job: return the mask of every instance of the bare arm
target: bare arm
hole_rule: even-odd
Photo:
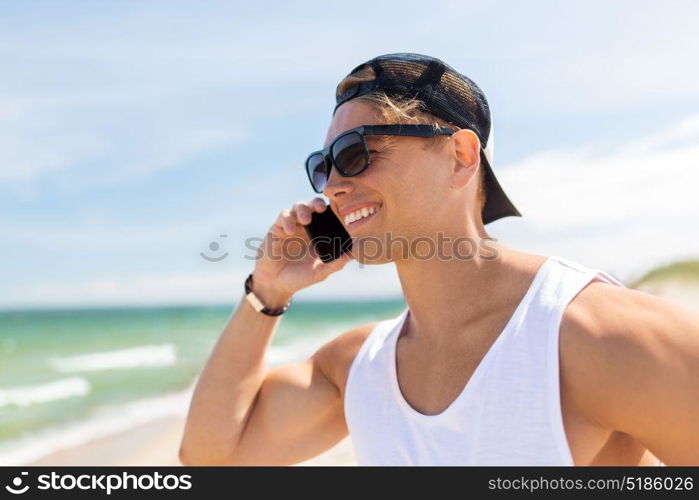
[[[281,452],[275,455],[274,447],[287,437],[291,446],[294,433],[305,430],[304,437],[314,439],[309,449],[322,451],[326,443],[331,444],[342,436],[342,415],[337,413],[338,403],[337,388],[320,372],[317,355],[304,362],[268,370],[264,355],[282,317],[271,317],[258,312],[245,300],[241,300],[218,340],[197,382],[190,406],[180,449],[180,462],[189,465],[234,464],[254,458],[265,461],[290,460],[298,455]],[[315,209],[320,212],[326,208],[322,199],[314,207],[298,202],[291,211],[285,209],[270,229],[261,247],[266,253],[258,258],[253,275],[253,290],[269,308],[281,307],[289,301],[295,291],[322,280],[345,265],[352,257],[346,256],[327,264],[321,262],[313,252],[295,261],[271,258],[280,255],[279,248],[286,237],[308,238],[300,224],[310,222],[310,212]],[[268,450],[264,453],[247,451],[248,435],[259,437],[251,440]],[[275,407],[274,421],[260,417],[271,404]],[[254,432],[249,434],[246,429],[265,429],[264,433]],[[278,429],[268,431],[272,424],[279,425]],[[298,422],[307,422],[306,427],[297,427]]]
[[[354,328],[325,344],[312,356],[303,362],[277,367],[269,372],[260,390],[243,435],[232,459],[229,463],[237,465],[263,464],[268,465],[286,465],[298,463],[316,456],[330,448],[348,434],[344,414],[344,383],[351,361],[375,323],[371,323]]]
[[[198,382],[190,409],[180,453],[181,463],[189,465],[286,465],[307,460],[327,450],[347,435],[343,405],[344,384],[340,384],[349,362],[375,323],[364,325],[348,331],[327,343],[305,361],[279,366],[270,370],[265,366],[263,355],[271,337],[270,324],[279,321],[272,319],[266,325],[259,322],[253,314],[258,314],[248,304],[238,310],[233,318],[222,335]],[[258,328],[240,335],[236,334],[236,322],[247,320]],[[251,352],[260,352],[259,360],[250,363]]]
[[[571,380],[575,380],[574,391],[577,407],[584,410],[588,418],[605,428],[624,432],[634,437],[667,465],[699,465],[699,314],[695,311],[640,291],[623,289],[595,281],[582,291],[565,320],[566,336],[561,341],[562,357],[565,350]]]
[[[190,405],[180,450],[180,459],[183,464],[216,464],[228,460],[239,439],[256,395],[267,372],[264,356],[280,319],[257,313],[244,299],[238,306],[218,340],[197,382]]]

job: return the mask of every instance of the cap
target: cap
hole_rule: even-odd
[[[481,166],[484,170],[484,185],[486,199],[482,212],[483,223],[487,224],[505,216],[521,216],[500,185],[492,169],[494,144],[493,124],[489,105],[483,92],[473,81],[439,59],[417,53],[393,53],[378,56],[354,68],[348,76],[369,65],[374,71],[376,79],[361,82],[349,88],[339,96],[336,92],[336,105],[333,112],[333,116],[340,105],[356,97],[373,92],[383,91],[390,97],[416,98],[424,102],[428,112],[460,128],[470,129],[476,133],[479,138],[481,146]]]

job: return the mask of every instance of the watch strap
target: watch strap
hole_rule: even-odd
[[[287,311],[291,303],[291,301],[281,308],[272,310],[266,307],[264,304],[252,290],[252,272],[245,281],[245,298],[252,306],[256,311],[269,316],[278,316]]]

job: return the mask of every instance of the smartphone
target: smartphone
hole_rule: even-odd
[[[350,251],[352,246],[352,241],[349,234],[340,220],[334,213],[329,205],[326,205],[325,212],[313,212],[310,224],[304,226],[305,229],[314,246],[316,252],[323,262],[329,262]]]

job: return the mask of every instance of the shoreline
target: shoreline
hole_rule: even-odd
[[[30,438],[16,442],[16,446],[4,449],[2,465],[13,466],[183,466],[179,461],[179,447],[184,430],[187,412],[197,380],[196,378],[186,390],[131,402],[116,408],[103,408],[87,420],[53,428]],[[356,463],[349,435],[332,448],[317,456],[295,465],[352,465]],[[308,346],[302,344],[304,352],[308,351]],[[275,360],[277,365],[284,360]]]
[[[54,451],[25,465],[34,466],[147,466],[151,465],[170,466],[179,466],[178,455],[179,442],[184,428],[184,418],[177,416],[169,416],[138,425],[130,429],[90,440],[83,444]]]
[[[178,457],[179,446],[184,429],[185,416],[169,416],[156,419],[108,436],[97,438],[76,446],[54,451],[40,458],[20,465],[33,466],[182,466]],[[301,466],[331,466],[335,465],[348,466],[356,464],[349,436],[330,449],[311,459],[294,465]]]
[[[16,453],[15,463],[7,463],[3,465],[28,466],[181,466],[178,455],[188,407],[196,379],[186,391],[164,395],[156,398],[129,403],[115,413],[113,410],[98,415],[95,419],[74,427],[55,430],[50,436],[40,435],[32,439],[32,448],[29,453]],[[349,435],[325,453],[295,465],[304,466],[348,466],[356,464]],[[652,294],[692,309],[698,310],[699,293],[695,287],[684,287],[674,283],[666,288],[639,287],[640,291]],[[278,363],[288,360],[278,359]]]

